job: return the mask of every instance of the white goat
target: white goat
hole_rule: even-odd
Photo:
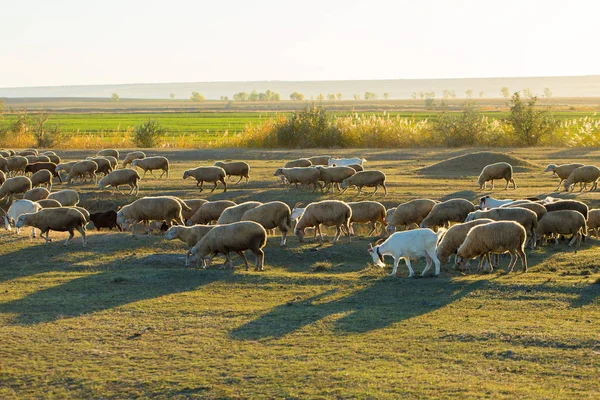
[[[365,162],[367,162],[367,160],[363,158],[343,158],[337,159],[333,157],[331,157],[328,161],[328,166],[347,166],[356,164],[361,165]]]
[[[385,254],[394,257],[394,265],[393,270],[390,276],[395,276],[401,259],[404,259],[409,271],[409,277],[414,277],[414,272],[411,265],[410,258],[426,257],[427,264],[421,275],[422,277],[431,268],[432,260],[435,265],[435,276],[439,275],[440,269],[440,262],[436,254],[436,245],[446,231],[445,229],[439,229],[437,233],[427,228],[422,228],[413,230],[397,232],[393,234],[384,242],[379,246],[377,241],[375,247],[371,246],[368,250],[372,257],[374,264],[382,268],[385,266],[384,259]]]
[[[11,224],[15,223],[20,215],[28,213],[34,213],[42,209],[42,207],[39,203],[24,199],[14,201],[4,217],[4,223],[5,229],[11,231],[12,229]],[[35,237],[35,228],[32,228],[32,237]],[[20,229],[16,226],[16,232],[18,235]]]
[[[480,198],[480,201],[479,206],[481,210],[488,208],[490,209],[495,208],[512,203],[515,200],[509,199],[501,200],[493,198],[489,196],[485,196]]]

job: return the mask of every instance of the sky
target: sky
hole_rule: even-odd
[[[508,0],[411,0],[353,0],[236,0],[218,1],[56,0],[0,1],[3,18],[0,27],[0,87],[184,82],[288,80],[338,80],[591,75],[600,74],[600,57],[597,20],[600,13],[600,1]]]

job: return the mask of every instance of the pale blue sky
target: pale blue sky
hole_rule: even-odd
[[[476,0],[434,1],[333,0],[163,1],[112,0],[96,1],[30,1],[0,0],[2,19],[0,26],[0,87],[119,83],[215,81],[379,79],[579,75],[600,74],[598,19],[600,14],[600,1]]]

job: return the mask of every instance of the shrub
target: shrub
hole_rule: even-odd
[[[149,119],[147,121],[136,126],[134,131],[133,140],[134,144],[138,147],[147,148],[156,147],[159,143],[166,132],[166,130],[161,126],[159,122]]]
[[[536,146],[547,136],[551,135],[559,125],[555,117],[547,110],[536,109],[537,96],[531,97],[527,103],[521,100],[519,92],[515,92],[511,100],[510,113],[508,120],[511,124],[513,128],[513,133],[518,144],[524,146]]]
[[[343,146],[343,137],[341,131],[333,123],[332,119],[324,108],[313,105],[293,114],[282,123],[277,124],[273,133],[276,138],[276,142],[279,147],[297,148],[326,147]]]
[[[450,147],[456,147],[473,146],[484,133],[486,129],[486,124],[482,117],[473,106],[472,104],[466,104],[461,113],[452,113],[445,111],[439,114],[432,124],[433,136],[437,143]]]

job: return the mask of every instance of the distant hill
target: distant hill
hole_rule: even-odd
[[[177,99],[188,99],[193,91],[200,92],[206,99],[218,99],[225,95],[231,99],[235,92],[263,92],[268,89],[281,94],[282,99],[288,99],[291,92],[303,93],[307,99],[321,95],[342,93],[344,99],[350,99],[355,93],[363,97],[365,92],[373,92],[381,98],[385,92],[392,99],[409,99],[413,93],[434,92],[437,99],[442,98],[444,90],[454,91],[458,98],[465,98],[465,91],[472,90],[472,96],[477,99],[482,91],[485,98],[497,98],[502,97],[500,89],[507,86],[511,92],[524,89],[530,89],[534,95],[543,95],[545,88],[550,88],[553,97],[600,97],[600,74],[591,76],[492,78],[436,79],[359,80],[355,81],[265,81],[243,82],[208,82],[136,84],[94,85],[0,88],[0,97],[16,98],[41,97],[69,97],[108,98],[115,92],[122,98],[153,99],[167,99],[172,92]]]

